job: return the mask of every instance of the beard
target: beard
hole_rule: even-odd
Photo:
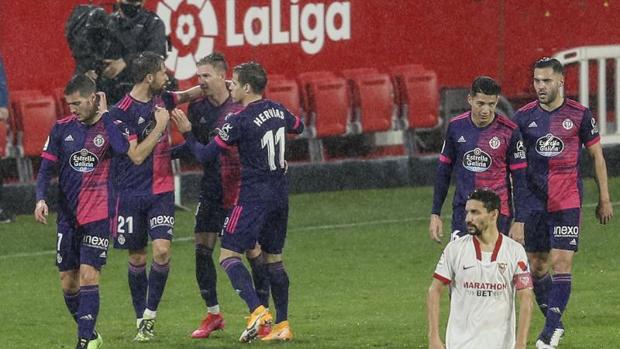
[[[479,227],[473,224],[468,223],[467,226],[468,233],[471,235],[477,236],[481,235],[482,231],[483,230]]]

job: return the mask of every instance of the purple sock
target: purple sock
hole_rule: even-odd
[[[252,277],[254,284],[255,289],[259,298],[260,302],[264,307],[269,308],[270,286],[267,268],[265,261],[264,255],[262,253],[257,257],[252,259],[248,258],[251,268]]]
[[[79,299],[80,295],[79,291],[75,293],[70,293],[66,291],[64,291],[64,298],[66,306],[74,320],[77,324],[78,318],[77,319],[78,308],[80,303]]]
[[[146,272],[146,264],[140,265],[134,265],[129,262],[128,271],[128,278],[132,301],[135,310],[136,318],[142,318],[144,311],[146,307],[146,299],[148,283],[148,280]]]
[[[241,261],[241,259],[237,257],[231,257],[222,261],[220,264],[227,274],[234,289],[247,304],[250,312],[252,312],[261,305],[257,294],[252,284],[252,279],[250,274]]]
[[[572,276],[569,272],[568,274],[555,274],[552,278],[552,283],[549,295],[549,301],[545,325],[543,332],[548,335],[551,335],[555,329],[560,327],[560,323],[562,315],[566,307],[570,297],[572,281]]]
[[[149,274],[148,291],[147,307],[149,310],[156,311],[163,295],[164,290],[168,276],[169,272],[169,263],[161,265],[153,261],[151,267],[150,273]]]
[[[547,304],[549,300],[549,291],[551,288],[552,280],[551,276],[547,272],[543,277],[539,278],[533,277],[533,284],[536,301],[540,309],[544,316],[546,316],[548,306]]]
[[[99,309],[99,289],[98,285],[91,285],[89,286],[84,286],[80,287],[80,296],[78,312],[77,314],[78,318],[78,336],[82,339],[92,339],[94,338],[93,334]]]
[[[276,310],[276,324],[287,320],[288,316],[288,303],[289,283],[289,279],[284,266],[283,262],[279,262],[267,264],[267,268],[269,275],[270,284]]]
[[[218,303],[216,286],[217,276],[212,254],[214,250],[202,244],[196,244],[195,249],[196,277],[201,295],[208,307],[217,305]]]

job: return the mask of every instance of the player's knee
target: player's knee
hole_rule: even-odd
[[[99,280],[99,272],[95,267],[88,265],[82,265],[80,268],[80,286],[82,286],[97,285]]]
[[[128,258],[130,263],[137,266],[146,264],[147,257],[147,253],[130,253]]]
[[[170,246],[168,245],[163,244],[161,245],[157,245],[153,244],[153,259],[156,263],[161,264],[165,264],[169,262],[171,253],[170,252]]]
[[[203,245],[211,249],[215,248],[215,244],[217,239],[217,233],[209,233],[201,232],[195,234],[195,244],[198,245]]]
[[[61,286],[64,291],[70,293],[75,293],[79,291],[80,281],[78,277],[78,270],[73,270],[71,271],[60,272],[60,276]]]

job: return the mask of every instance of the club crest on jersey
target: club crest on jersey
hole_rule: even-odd
[[[506,270],[507,266],[507,263],[503,262],[499,262],[497,263],[498,267],[498,268],[500,272],[500,273],[504,274]]]
[[[571,120],[567,118],[562,123],[563,128],[567,130],[568,130],[572,129],[574,125],[572,120]]]
[[[218,133],[221,139],[225,141],[227,141],[229,138],[229,134],[233,127],[232,126],[230,123],[225,123],[219,130],[218,128]]]
[[[125,237],[123,236],[125,235],[119,234],[117,237],[117,241],[120,245],[124,245],[126,241]]]
[[[85,149],[79,151],[72,154],[69,159],[70,166],[75,170],[79,172],[87,173],[93,171],[97,165],[99,161],[98,157],[93,153]]]
[[[500,139],[496,136],[494,136],[489,142],[489,146],[493,149],[497,149],[500,147],[501,143]]]
[[[103,146],[105,142],[104,137],[100,134],[98,134],[93,140],[94,145],[98,147],[102,147]]]
[[[489,169],[492,163],[492,158],[486,153],[479,148],[475,148],[474,150],[471,150],[465,153],[463,157],[463,166],[468,170],[475,172],[483,172]]]
[[[564,145],[563,141],[559,138],[551,134],[548,134],[539,138],[536,142],[536,146],[535,146],[537,153],[545,157],[554,157],[562,153],[563,149],[564,149]]]

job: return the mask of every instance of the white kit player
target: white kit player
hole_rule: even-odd
[[[499,233],[497,226],[500,204],[500,197],[492,191],[484,189],[476,189],[470,196],[466,203],[466,224],[469,234],[449,243],[446,247],[437,265],[427,299],[429,330],[429,348],[466,349],[472,348],[517,349],[525,349],[529,330],[532,308],[532,281],[525,251],[521,244]],[[440,298],[446,286],[450,287],[451,296],[450,311],[446,334],[446,346],[442,342],[439,331],[440,305]],[[520,306],[518,327],[516,326],[515,305],[515,293],[519,300]]]

